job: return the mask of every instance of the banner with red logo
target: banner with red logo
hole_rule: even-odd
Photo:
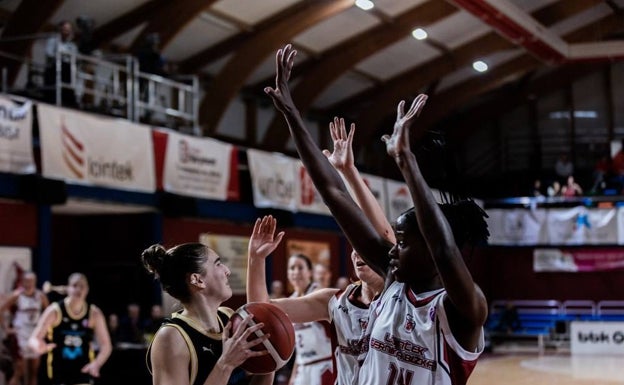
[[[387,217],[391,222],[395,221],[398,216],[407,210],[413,207],[413,201],[406,183],[388,179],[386,181],[387,195],[387,210],[386,208]]]
[[[384,178],[369,174],[362,173],[361,175],[364,182],[368,187],[371,192],[386,215],[387,217],[387,204],[388,200],[387,196],[386,181]],[[391,219],[396,219],[396,217]]]
[[[167,130],[168,137],[165,155],[163,175],[163,190],[182,195],[209,199],[226,200],[228,196],[228,187],[232,171],[230,167],[232,154],[234,150],[233,145],[208,138],[199,138]]]
[[[600,271],[619,270],[624,269],[624,250],[612,248],[613,249],[535,249],[533,253],[533,267],[535,272],[585,272]]]
[[[32,131],[32,103],[29,101],[21,105],[14,102],[8,98],[4,97],[0,97],[0,171],[10,173],[27,174],[36,172],[36,167],[33,154]]]
[[[296,165],[297,175],[296,174],[297,182],[297,208],[299,211],[317,214],[331,215],[330,211],[324,203],[313,182],[302,162],[292,158]]]
[[[252,186],[254,203],[256,207],[264,208],[268,207],[293,211],[297,211],[297,194],[298,190],[296,177],[297,173],[297,163],[294,159],[278,153],[272,153],[252,149],[248,149],[247,154]]]
[[[73,183],[102,186],[135,191],[154,192],[156,188],[151,130],[148,126],[133,123],[123,119],[108,118],[52,106],[38,104],[38,115],[40,130],[42,173],[46,177],[65,180]]]

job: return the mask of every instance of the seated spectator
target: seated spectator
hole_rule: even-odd
[[[119,327],[118,342],[122,342],[136,344],[144,344],[143,323],[140,318],[140,308],[138,304],[134,303],[130,303],[127,307],[127,314],[120,319]]]
[[[313,270],[313,281],[317,284],[319,288],[329,288],[331,285],[331,277],[332,275],[329,267],[322,263],[315,263]]]
[[[537,179],[534,181],[532,193],[531,195],[534,197],[543,197],[544,195],[542,188],[541,180],[540,179]]]
[[[147,343],[151,342],[157,330],[158,330],[165,319],[163,312],[162,306],[158,304],[154,304],[151,308],[150,315],[145,321],[143,325],[144,338]]]
[[[283,298],[285,297],[284,290],[284,286],[282,281],[278,280],[274,280],[271,284],[269,296],[272,299]]]
[[[335,287],[341,290],[345,290],[350,283],[351,283],[349,279],[347,277],[343,276],[342,276],[338,278],[336,282]]]
[[[498,332],[509,333],[520,330],[521,328],[521,324],[519,316],[516,308],[513,303],[509,301],[500,316],[498,323],[494,326],[493,330]]]
[[[594,166],[593,175],[593,183],[589,193],[594,194],[602,194],[607,186],[607,182],[610,178],[611,168],[612,167],[610,158],[608,154],[603,154],[596,162]]]
[[[561,195],[565,197],[570,197],[581,196],[583,195],[583,191],[581,187],[577,182],[576,184],[574,177],[570,175],[567,179],[566,183],[561,189]]]
[[[547,189],[547,196],[549,197],[553,197],[560,196],[561,194],[561,185],[559,181],[556,180],[552,182],[552,183]]]

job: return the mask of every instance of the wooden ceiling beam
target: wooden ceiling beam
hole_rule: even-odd
[[[171,2],[168,0],[150,0],[101,26],[95,29],[93,33],[93,39],[97,45],[107,45],[117,37],[150,20],[154,15],[158,13],[160,9]]]
[[[64,0],[51,0],[47,1],[33,0],[22,0],[18,6],[8,19],[2,31],[2,41],[0,41],[0,50],[19,58],[25,58],[30,57],[30,51],[34,40],[27,36],[34,35],[42,31],[48,21],[62,4]],[[13,83],[23,62],[6,58],[0,58],[0,66],[7,68],[7,75],[9,83]]]
[[[308,9],[309,5],[304,2],[299,2],[294,5],[260,22],[252,28],[242,28],[243,31],[197,53],[179,63],[179,68],[181,72],[188,73],[193,73],[197,72],[203,67],[238,50],[246,41],[250,39],[256,34],[261,33],[276,24],[295,16],[303,10]]]
[[[476,59],[496,52],[514,48],[516,45],[502,38],[494,31],[484,36],[469,42],[455,49],[452,56],[441,56],[421,65],[394,78],[379,87],[374,88],[346,100],[328,109],[330,116],[340,112],[339,108],[347,112],[350,105],[356,105],[357,100],[370,103],[374,108],[367,108],[358,115],[359,136],[356,136],[354,145],[358,146],[371,140],[370,136],[378,125],[390,111],[394,111],[394,107],[399,100],[407,98],[412,98],[425,86],[435,80],[451,73],[461,67],[469,65]],[[591,0],[586,2],[575,2],[573,6],[567,1],[561,1],[534,11],[531,15],[544,25],[550,25],[562,19],[570,17],[598,4],[601,0]]]
[[[158,10],[149,20],[148,24],[136,38],[131,46],[131,52],[137,49],[144,43],[146,36],[155,33],[159,34],[160,44],[160,48],[164,49],[183,28],[203,11],[212,5],[217,0],[186,0],[184,1],[170,1],[158,9]]]
[[[311,2],[305,1],[305,6],[297,13],[270,26],[264,30],[256,33],[237,50],[205,91],[205,96],[202,101],[199,109],[200,113],[200,123],[204,134],[211,134],[215,132],[221,118],[230,103],[241,89],[245,81],[262,62],[298,34],[313,26],[319,22],[337,14],[352,6],[353,0],[318,0]]]
[[[382,23],[332,48],[328,53],[321,56],[317,64],[301,75],[301,80],[293,89],[292,94],[300,112],[305,115],[316,98],[330,85],[347,71],[353,68],[359,62],[368,57],[408,36],[415,27],[423,27],[431,24],[457,12],[457,8],[445,2],[429,1],[406,12],[395,18],[391,24]],[[275,116],[265,134],[262,142],[264,146],[274,145],[276,150],[283,150],[289,138],[281,116]]]
[[[428,109],[421,117],[422,119],[419,123],[419,127],[424,131],[464,104],[479,95],[501,86],[505,80],[519,73],[525,73],[541,66],[535,59],[531,60],[529,55],[525,54],[520,57],[510,61],[481,76],[476,77],[457,86],[446,90],[440,94],[432,96],[436,106]],[[610,15],[568,34],[563,38],[567,41],[576,43],[584,41],[590,36],[594,36],[596,31],[600,31],[602,39],[621,27],[621,18],[616,15]],[[435,100],[441,101],[436,104]],[[579,68],[583,67],[581,63]]]

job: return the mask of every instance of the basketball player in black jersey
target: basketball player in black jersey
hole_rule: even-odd
[[[47,366],[46,371],[52,385],[67,385],[92,384],[94,379],[100,376],[100,369],[109,357],[112,351],[112,347],[104,315],[100,309],[86,301],[89,288],[86,276],[80,273],[73,273],[68,277],[67,295],[64,299],[53,303],[45,309],[34,330],[29,340],[29,345],[40,354],[48,353],[46,360]],[[97,356],[94,352],[92,346],[95,337],[99,346]]]
[[[147,363],[153,378],[153,385],[219,385],[232,384],[244,378],[247,374],[239,367],[247,358],[266,354],[266,351],[256,352],[250,349],[267,339],[269,335],[247,341],[251,334],[262,328],[263,324],[259,323],[245,330],[250,315],[235,330],[231,330],[229,319],[234,311],[220,305],[232,296],[232,292],[228,280],[230,271],[215,252],[201,243],[185,243],[166,250],[162,245],[152,245],[142,253],[142,260],[147,270],[155,274],[165,291],[181,302],[184,308],[167,319],[156,333],[153,342],[148,349]],[[270,385],[273,380],[273,373],[265,375],[254,375],[249,383],[255,385]]]

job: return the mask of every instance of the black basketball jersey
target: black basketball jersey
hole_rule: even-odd
[[[191,362],[189,368],[190,385],[203,385],[222,353],[222,333],[210,333],[202,331],[200,327],[191,319],[182,315],[178,312],[173,314],[171,318],[166,318],[161,327],[174,327],[180,332],[184,339],[189,350]],[[222,307],[218,309],[219,322],[222,330],[229,320],[229,318],[234,312],[228,308]],[[243,370],[236,368],[232,374],[228,384],[235,384],[241,381],[247,375]],[[149,371],[152,373],[150,356],[151,352],[151,343],[147,353],[146,360]]]
[[[48,341],[57,345],[52,351],[48,353],[47,362],[47,373],[53,384],[69,384],[90,383],[91,377],[87,374],[80,372],[83,367],[94,359],[94,353],[92,349],[93,331],[89,324],[89,319],[91,312],[91,305],[86,302],[84,310],[74,318],[68,313],[63,300],[53,303],[58,313],[58,321],[56,325],[49,329],[47,337]]]

